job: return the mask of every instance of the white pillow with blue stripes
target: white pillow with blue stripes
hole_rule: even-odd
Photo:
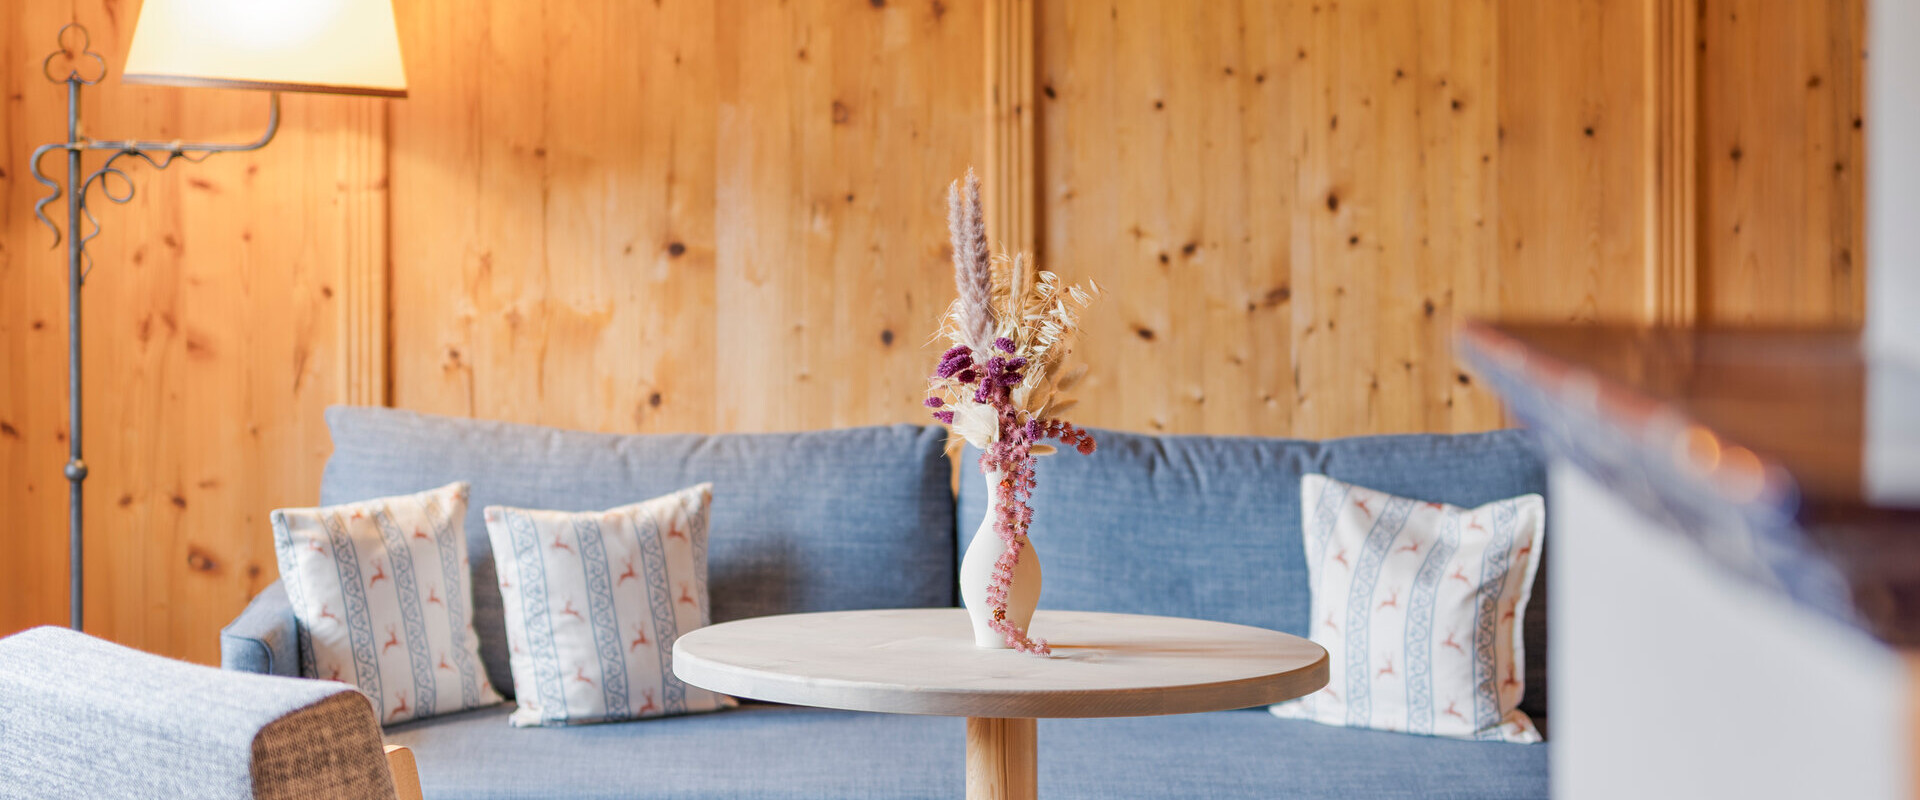
[[[469,484],[459,482],[425,492],[327,507],[277,510],[270,515],[280,573],[297,621],[302,676],[351,683],[372,699],[385,725],[501,703],[502,699],[489,684],[477,650],[464,522]]]
[[[707,550],[712,484],[703,484],[647,501],[598,512],[566,512],[487,506],[484,511],[503,598],[517,706],[509,721],[516,727],[585,724],[711,711],[734,706],[734,699],[682,683],[672,672],[672,648],[679,635],[709,624]]]
[[[1522,631],[1545,531],[1544,500],[1537,493],[1509,498],[1470,509],[1401,497],[1309,473],[1301,481],[1304,547],[1311,591],[1310,638],[1329,651],[1330,682],[1320,692],[1270,707],[1275,716],[1336,725],[1451,737],[1526,743],[1542,741],[1529,716],[1517,708],[1524,692],[1525,654]]]

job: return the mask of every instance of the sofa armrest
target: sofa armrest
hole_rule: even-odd
[[[392,800],[396,793],[375,712],[369,698],[344,684],[224,671],[148,654],[65,629],[40,627],[0,640],[0,764],[0,797],[357,798]]]
[[[276,581],[254,598],[238,617],[221,631],[221,667],[228,670],[299,678],[299,647],[295,618],[283,585]]]
[[[405,746],[395,745],[386,745],[385,751],[393,781],[397,800],[423,800],[423,791],[419,780],[416,760],[411,750]]]

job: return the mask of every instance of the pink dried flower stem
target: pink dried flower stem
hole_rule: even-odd
[[[1009,647],[1024,653],[1047,655],[1052,652],[1046,641],[1034,639],[1007,618],[1007,604],[1014,573],[1023,552],[1033,513],[1028,501],[1035,486],[1033,445],[1044,438],[1056,438],[1082,453],[1091,455],[1097,445],[1089,433],[1061,420],[1042,420],[1018,409],[1011,401],[1011,390],[1021,382],[1025,359],[976,353],[961,345],[944,353],[931,383],[934,391],[973,387],[972,400],[994,408],[998,424],[998,437],[980,456],[979,465],[985,475],[1000,473],[994,530],[1006,546],[995,563],[987,592],[991,628],[1001,633]],[[940,421],[951,423],[954,415],[943,398],[933,394],[924,403]],[[994,342],[995,348],[1010,354],[1014,349],[1010,340],[1003,338]],[[977,359],[987,356],[983,364]]]

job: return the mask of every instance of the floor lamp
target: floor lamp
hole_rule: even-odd
[[[46,206],[65,197],[69,319],[69,459],[63,470],[70,485],[70,625],[80,631],[83,622],[82,487],[89,470],[82,458],[81,290],[93,264],[85,246],[99,233],[99,223],[88,208],[89,193],[96,188],[110,201],[123,204],[133,199],[133,183],[115,162],[130,155],[162,170],[179,158],[194,163],[216,153],[256,150],[267,145],[278,131],[281,91],[404,97],[407,90],[390,0],[145,0],[138,18],[121,82],[270,91],[268,127],[259,139],[245,143],[201,143],[95,139],[84,135],[80,117],[81,89],[105,79],[106,59],[90,49],[89,33],[76,22],[60,28],[57,49],[41,63],[47,80],[67,85],[67,140],[40,146],[30,156],[34,178],[50,190],[35,206],[35,214],[53,233],[58,248],[63,232],[45,213]],[[42,156],[55,151],[66,151],[65,182],[48,177],[41,169]],[[83,179],[83,156],[90,150],[107,154]],[[119,179],[119,190],[106,184],[109,177]]]

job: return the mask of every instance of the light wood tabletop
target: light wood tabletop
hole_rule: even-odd
[[[1318,691],[1328,680],[1327,652],[1318,645],[1296,636],[1254,627],[1190,619],[1092,612],[1038,611],[1030,628],[1053,646],[1051,658],[977,647],[964,609],[902,609],[784,615],[725,622],[685,634],[674,644],[674,672],[685,682],[725,694],[772,702],[861,711],[968,717],[968,798],[1032,798],[1036,779],[1034,718],[1138,716],[1203,712],[1271,704]]]

